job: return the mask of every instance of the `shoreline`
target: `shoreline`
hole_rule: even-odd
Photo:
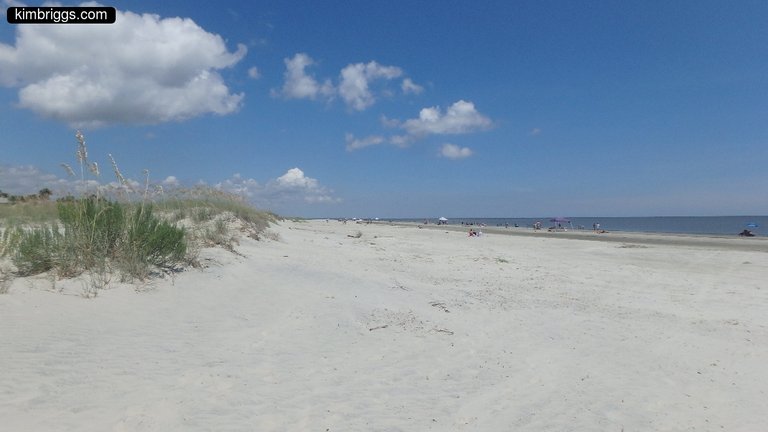
[[[386,222],[379,221],[371,223],[408,227],[421,227],[422,229],[447,230],[466,233],[470,228],[479,229],[486,233],[525,237],[554,238],[574,240],[614,242],[644,245],[665,245],[698,247],[714,249],[721,248],[732,250],[764,252],[768,252],[768,237],[753,237],[747,238],[735,236],[699,234],[659,233],[616,231],[612,231],[604,233],[596,233],[590,230],[550,231],[545,229],[536,230],[526,227],[512,227],[508,228],[491,226],[482,227],[474,226],[423,224],[412,222]]]

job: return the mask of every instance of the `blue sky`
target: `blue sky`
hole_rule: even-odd
[[[124,175],[139,180],[147,168],[152,181],[167,188],[201,183],[242,194],[258,206],[283,214],[311,217],[490,217],[712,215],[768,215],[768,4],[764,1],[700,1],[584,2],[564,1],[285,1],[265,2],[119,1],[102,4],[118,8],[118,23],[111,25],[0,25],[0,190],[29,194],[45,186],[63,192],[73,184],[59,164],[75,164],[75,129],[83,129],[91,158],[102,166],[102,182],[112,182],[107,155],[112,153]],[[5,1],[4,7],[23,3]]]

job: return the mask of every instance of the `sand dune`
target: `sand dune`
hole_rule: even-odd
[[[755,241],[745,250],[727,239],[649,241],[656,237],[639,235],[615,241],[544,236],[513,236],[490,232],[473,239],[460,230],[312,221],[283,223],[273,228],[282,238],[278,241],[242,240],[237,255],[214,248],[203,253],[207,267],[137,286],[114,284],[94,299],[81,298],[82,280],[56,281],[43,277],[14,280],[8,294],[0,296],[0,429],[12,431],[353,431],[588,431],[755,431],[768,429],[768,249]]]

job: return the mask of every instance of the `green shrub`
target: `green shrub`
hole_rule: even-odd
[[[20,229],[16,228],[9,227],[4,229],[3,228],[2,236],[0,236],[0,256],[7,256],[15,251],[20,240],[22,232]]]
[[[55,224],[24,230],[19,228],[6,230],[1,240],[2,249],[14,250],[12,259],[20,274],[25,276],[55,270],[62,276],[73,276],[88,270],[102,272],[108,267],[107,262],[112,261],[132,277],[145,277],[151,266],[169,268],[184,261],[186,254],[185,231],[157,218],[149,204],[139,205],[131,212],[127,206],[107,200],[89,197],[60,202],[58,208],[61,227]]]
[[[185,229],[173,226],[166,221],[162,221],[152,214],[152,206],[147,204],[140,207],[135,210],[128,225],[127,234],[127,249],[131,260],[160,267],[169,268],[183,261],[186,254]]]
[[[85,268],[90,268],[104,258],[113,258],[126,229],[124,207],[119,203],[93,197],[88,197],[70,201],[60,202],[58,206],[59,216],[64,228],[68,249],[72,249],[80,256]]]
[[[208,221],[213,219],[218,212],[212,208],[208,207],[197,207],[192,214],[192,218],[194,222],[199,223]]]
[[[55,265],[61,237],[57,225],[38,227],[27,231],[23,231],[18,227],[18,234],[19,240],[14,253],[12,260],[20,275],[25,276],[37,274],[51,270]]]

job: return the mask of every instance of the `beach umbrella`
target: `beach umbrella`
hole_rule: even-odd
[[[568,219],[564,217],[557,217],[550,219],[550,221],[558,224],[558,226],[561,226],[563,224],[568,224],[572,229],[571,221]]]
[[[441,217],[437,220],[442,221],[447,221],[448,219],[444,217]]]

